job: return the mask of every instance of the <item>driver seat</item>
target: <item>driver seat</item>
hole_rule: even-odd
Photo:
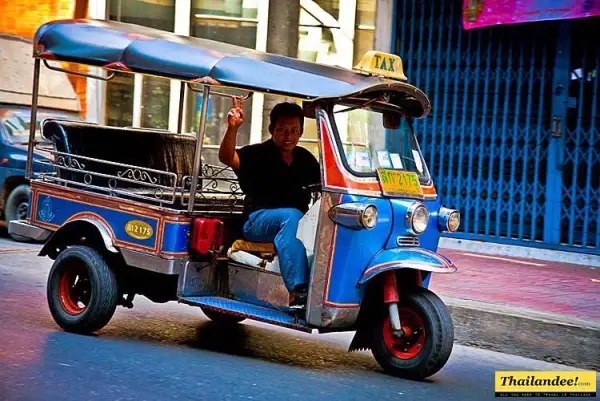
[[[275,247],[273,243],[263,242],[253,242],[241,239],[237,239],[232,245],[231,248],[231,252],[239,251],[243,251],[252,253],[267,254],[277,254]]]
[[[275,247],[273,243],[259,242],[253,242],[241,239],[235,241],[227,253],[228,257],[232,260],[242,264],[276,273],[280,273],[278,257]]]

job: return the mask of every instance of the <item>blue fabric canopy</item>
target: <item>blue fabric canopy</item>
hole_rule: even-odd
[[[409,96],[415,96],[422,105],[422,115],[427,114],[430,102],[421,91],[406,83],[379,77],[364,75],[341,68],[308,62],[205,39],[185,36],[131,24],[110,21],[92,20],[62,20],[46,23],[39,28],[34,38],[34,56],[39,57],[148,74],[189,81],[205,78],[211,78],[226,86],[309,99],[334,98],[351,95],[359,95],[367,91],[384,90],[390,92],[401,92]]]

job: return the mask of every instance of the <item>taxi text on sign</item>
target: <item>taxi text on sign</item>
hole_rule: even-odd
[[[403,80],[407,80],[407,78],[404,74],[402,62],[401,58],[396,55],[382,52],[372,51],[367,51],[355,68],[355,69],[365,73],[383,76],[389,78]]]

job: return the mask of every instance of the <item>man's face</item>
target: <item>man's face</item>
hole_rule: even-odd
[[[299,140],[302,135],[302,128],[299,117],[279,117],[271,131],[274,142],[280,151],[290,152],[296,147]]]

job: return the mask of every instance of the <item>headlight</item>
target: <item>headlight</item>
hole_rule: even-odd
[[[378,217],[378,211],[376,206],[362,203],[347,203],[333,206],[328,212],[330,219],[336,223],[355,230],[368,229],[374,228],[377,223]]]
[[[374,228],[377,222],[378,212],[376,207],[372,205],[370,205],[361,213],[360,218],[361,223],[365,228],[370,229]]]
[[[425,205],[419,202],[415,202],[409,207],[407,211],[406,222],[406,227],[408,231],[415,235],[419,235],[425,231],[428,225],[429,219],[429,212]]]
[[[456,232],[460,225],[460,213],[456,210],[443,207],[439,210],[438,219],[438,224],[440,231]]]

